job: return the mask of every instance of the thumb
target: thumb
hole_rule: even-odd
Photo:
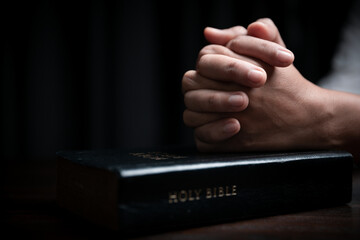
[[[285,45],[278,30],[276,26],[272,20],[268,18],[262,18],[253,23],[250,24],[247,29],[248,33],[248,35],[259,38],[277,43],[285,47]]]
[[[240,35],[246,35],[247,31],[244,27],[240,26],[236,26],[231,28],[221,30],[221,29],[214,28],[210,27],[206,27],[204,30],[204,35],[207,41],[213,44],[224,45],[224,46],[231,40],[235,38]]]

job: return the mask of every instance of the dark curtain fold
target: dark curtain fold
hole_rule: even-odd
[[[242,1],[152,1],[140,0],[136,1],[37,1],[1,3],[1,119],[1,148],[2,159],[52,158],[57,150],[66,149],[129,147],[151,147],[160,145],[192,143],[192,130],[185,127],[182,122],[183,103],[181,91],[181,77],[185,71],[194,68],[198,51],[206,44],[201,32],[205,26],[224,28],[236,25],[246,25],[261,17],[271,17],[278,26],[288,47],[296,54],[295,64],[306,77],[315,82],[327,73],[341,31],[352,1],[342,1],[341,5],[328,2],[326,6],[303,1],[268,1],[264,0]]]

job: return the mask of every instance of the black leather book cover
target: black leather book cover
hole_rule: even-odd
[[[151,151],[128,151],[115,150],[67,151],[58,152],[58,167],[57,200],[59,205],[93,222],[110,228],[130,231],[168,229],[196,226],[244,219],[333,206],[351,202],[352,176],[352,157],[350,153],[331,151],[243,154],[201,154],[191,150],[171,149]]]

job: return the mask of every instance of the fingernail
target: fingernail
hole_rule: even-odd
[[[283,63],[288,63],[292,61],[293,61],[293,56],[290,52],[283,50],[278,50],[277,53],[277,57],[278,61],[282,62]]]
[[[244,102],[244,97],[241,95],[232,95],[228,98],[228,102],[229,102],[231,106],[235,107],[239,107],[243,106]]]
[[[231,122],[227,123],[223,128],[223,131],[226,133],[231,134],[229,133],[234,133],[238,131],[238,125],[233,122]]]
[[[253,83],[257,85],[263,82],[263,81],[265,77],[265,76],[264,72],[259,70],[254,69],[249,71],[248,76],[249,80],[253,82]]]

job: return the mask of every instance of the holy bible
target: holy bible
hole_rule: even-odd
[[[352,155],[346,152],[330,151],[247,154],[200,154],[195,151],[183,150],[149,151],[129,151],[115,150],[73,151],[58,152],[57,201],[60,206],[92,222],[117,230],[131,231],[162,230],[198,226],[287,213],[346,204],[351,201],[352,181]]]

